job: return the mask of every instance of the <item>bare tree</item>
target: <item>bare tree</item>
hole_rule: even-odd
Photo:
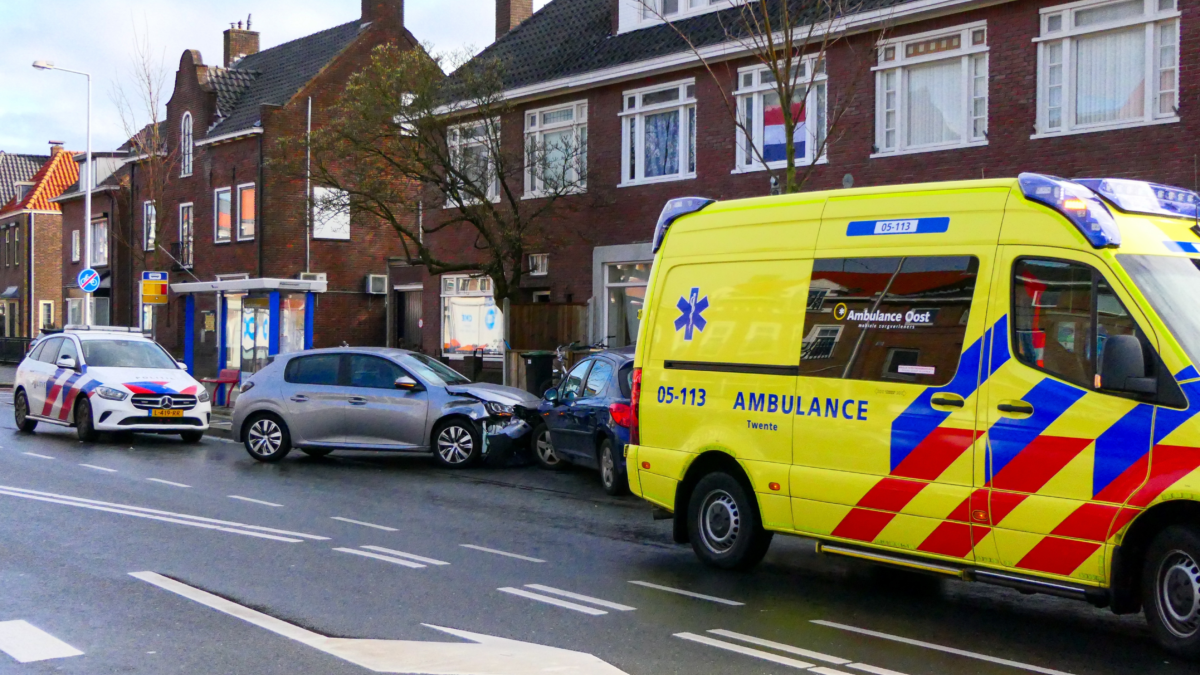
[[[739,151],[746,153],[767,171],[776,190],[783,193],[799,192],[817,168],[816,159],[823,156],[833,139],[840,138],[842,117],[854,106],[860,84],[869,77],[874,60],[874,49],[864,54],[857,53],[854,44],[846,38],[842,25],[846,18],[862,10],[866,0],[747,0],[743,3],[725,0],[733,9],[719,15],[723,41],[735,45],[734,53],[746,53],[764,67],[762,84],[769,84],[773,101],[780,108],[785,146],[784,161],[765,156],[764,145],[755,136],[755,114],[762,115],[726,85],[735,80],[728,61],[719,64],[672,15],[686,0],[637,0],[647,16],[656,17],[674,29],[718,87],[726,110],[741,135]],[[854,63],[838,72],[850,73],[849,80],[838,80],[837,95],[831,99],[825,78],[828,53],[838,44]],[[799,167],[796,142],[812,143],[811,161]],[[779,162],[785,161],[781,168],[771,168]]]
[[[427,50],[385,45],[376,48],[365,68],[351,78],[337,106],[322,117],[307,143],[294,138],[281,141],[287,174],[309,176],[314,186],[315,227],[328,227],[331,222],[378,222],[394,228],[409,263],[425,266],[431,274],[470,271],[491,277],[496,299],[514,299],[527,272],[527,254],[541,252],[556,240],[551,222],[573,208],[562,198],[584,193],[587,179],[586,126],[567,124],[552,134],[523,134],[517,108],[504,98],[504,69],[496,60],[472,59],[470,52],[434,56]],[[501,124],[518,124],[506,137]]]

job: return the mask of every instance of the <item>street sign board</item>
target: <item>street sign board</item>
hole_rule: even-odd
[[[94,269],[88,268],[81,271],[77,278],[79,288],[86,293],[93,293],[99,289],[101,283],[100,274]]]
[[[142,272],[142,303],[145,305],[164,305],[168,304],[168,273],[164,272]]]

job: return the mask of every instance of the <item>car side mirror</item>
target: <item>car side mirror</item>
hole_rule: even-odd
[[[409,376],[401,376],[395,380],[394,384],[396,389],[405,390],[415,390],[419,388],[419,383],[413,378]]]
[[[77,363],[74,357],[68,356],[60,356],[56,362],[56,366],[64,369],[73,370],[77,368]]]
[[[1101,366],[1100,389],[1115,392],[1143,394],[1153,394],[1157,392],[1157,379],[1147,376],[1144,353],[1141,342],[1136,336],[1128,335],[1109,336],[1104,345],[1104,352]]]
[[[556,404],[559,399],[559,394],[557,388],[551,388],[544,393],[544,400],[552,404]]]
[[[182,362],[177,362],[177,367],[181,370],[187,371],[188,367],[186,363]]]

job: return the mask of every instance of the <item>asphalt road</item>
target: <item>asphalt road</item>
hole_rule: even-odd
[[[722,573],[702,567],[688,548],[671,544],[669,523],[652,521],[649,509],[634,498],[609,499],[589,471],[550,473],[533,468],[444,471],[423,460],[360,453],[315,460],[296,453],[277,465],[256,464],[237,444],[212,437],[192,447],[171,438],[140,436],[81,445],[66,428],[21,435],[13,429],[10,407],[0,406],[0,673],[350,674],[371,672],[326,645],[350,643],[309,636],[402,641],[395,649],[410,672],[501,673],[497,648],[523,664],[502,672],[670,674],[845,673],[888,675],[1063,673],[1196,673],[1196,665],[1177,662],[1153,646],[1141,617],[1120,617],[1071,601],[902,573],[818,556],[806,540],[777,537],[765,563],[749,574]],[[554,653],[520,645],[469,647],[485,638],[449,634],[431,626],[558,648],[598,658],[578,671],[554,670]],[[11,657],[13,641],[37,656],[65,655],[23,663]]]

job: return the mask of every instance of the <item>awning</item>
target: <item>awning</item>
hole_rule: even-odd
[[[174,293],[183,295],[200,293],[270,291],[323,293],[327,291],[327,281],[316,281],[289,279],[265,278],[257,279],[240,279],[204,282],[195,282],[171,284],[171,289]]]
[[[17,298],[19,291],[19,287],[14,285],[6,288],[4,292],[0,294],[0,298],[7,299]]]

